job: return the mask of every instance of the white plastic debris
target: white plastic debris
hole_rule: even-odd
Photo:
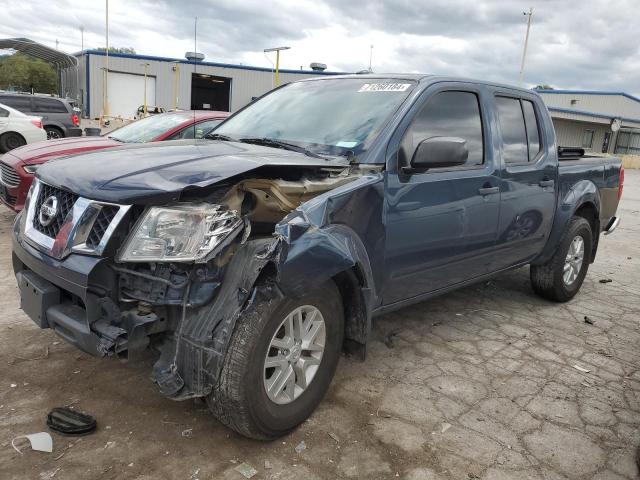
[[[20,448],[15,444],[16,440],[20,439],[25,438],[29,441],[32,450],[37,451],[41,451],[51,453],[53,450],[53,443],[52,438],[50,434],[46,432],[39,432],[34,434],[22,435],[14,438],[11,443],[13,447],[18,453],[23,454]]]
[[[306,445],[307,444],[303,441],[301,441],[295,448],[296,453],[298,453],[298,454],[307,448]]]
[[[245,478],[249,479],[251,478],[258,473],[258,471],[246,462],[242,463],[233,469],[238,472],[244,476]]]
[[[574,365],[573,368],[581,372],[586,373],[590,373],[590,370],[584,368],[579,366],[580,365]]]
[[[445,433],[448,429],[450,429],[452,425],[448,423],[444,423],[442,424],[441,433]]]

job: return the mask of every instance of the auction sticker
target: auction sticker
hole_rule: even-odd
[[[411,85],[410,83],[390,83],[368,83],[363,85],[357,92],[402,92],[407,90]]]

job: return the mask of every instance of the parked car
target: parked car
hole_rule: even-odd
[[[18,213],[22,209],[36,169],[42,164],[56,158],[100,149],[117,147],[130,143],[143,143],[178,139],[201,138],[230,114],[226,112],[206,111],[183,111],[168,113],[136,121],[104,135],[52,140],[16,149],[0,158],[0,180],[4,187],[0,191],[0,201]]]
[[[12,93],[2,92],[0,95],[0,103],[7,105],[27,115],[35,115],[41,117],[43,125],[47,135],[47,139],[57,139],[67,137],[81,136],[81,132],[79,118],[71,103],[65,99],[43,95],[18,93]]]
[[[41,328],[51,328],[65,340],[94,355],[126,355],[152,346],[159,354],[151,375],[161,394],[176,400],[203,397],[219,420],[245,436],[264,439],[285,435],[311,415],[328,389],[342,350],[364,357],[373,317],[528,264],[534,293],[561,303],[576,296],[596,255],[601,233],[614,232],[620,218],[615,215],[624,184],[620,158],[582,158],[583,150],[558,149],[552,122],[541,98],[534,91],[484,82],[423,75],[355,75],[298,81],[276,89],[230,117],[209,136],[214,142],[167,142],[100,151],[47,164],[38,170],[28,206],[13,226],[13,261],[23,309]]]
[[[0,153],[4,153],[24,145],[42,141],[46,139],[46,134],[42,127],[42,123],[39,117],[28,116],[10,107],[0,103]]]

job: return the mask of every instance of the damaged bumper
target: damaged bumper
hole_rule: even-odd
[[[21,307],[40,328],[49,328],[68,342],[94,356],[117,354],[146,347],[151,326],[157,332],[158,316],[151,312],[140,312],[136,310],[121,311],[113,300],[107,294],[116,283],[116,275],[107,267],[105,259],[73,254],[60,262],[40,252],[25,242],[21,242],[16,230],[13,239],[13,265],[20,293]]]

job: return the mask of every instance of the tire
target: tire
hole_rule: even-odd
[[[58,139],[63,138],[65,137],[64,132],[60,129],[56,127],[52,126],[45,126],[44,128],[46,132],[47,136],[47,140]]]
[[[342,348],[344,321],[341,297],[334,282],[330,281],[297,299],[283,297],[272,283],[258,286],[253,304],[246,309],[244,314],[237,322],[229,344],[218,383],[207,398],[209,408],[221,423],[246,437],[263,440],[273,439],[287,434],[309,417],[324,397],[335,372]],[[266,356],[274,353],[272,343],[283,331],[281,325],[291,312],[308,307],[316,308],[321,315],[324,326],[324,350],[318,365],[307,387],[295,399],[287,398],[287,404],[277,404],[267,391],[267,384],[277,378],[276,372],[285,372],[275,368],[265,369]],[[302,317],[316,326],[318,315],[308,313]],[[281,395],[299,389],[297,372],[295,389],[289,389],[289,383]],[[274,349],[277,355],[290,350]],[[319,354],[308,352],[304,355]],[[268,374],[272,375],[266,380]]]
[[[565,302],[573,298],[578,292],[586,276],[591,259],[593,240],[593,235],[591,227],[588,221],[581,217],[574,216],[570,221],[554,255],[547,263],[540,265],[530,265],[530,278],[535,293],[547,299],[559,302]],[[565,270],[570,250],[574,241],[579,243],[581,238],[583,255],[579,268],[576,260],[577,256],[573,256],[573,264],[569,269],[573,271],[568,280],[564,277],[568,270]]]
[[[26,145],[26,140],[19,134],[15,132],[9,132],[0,136],[0,152],[4,153],[24,145]]]

